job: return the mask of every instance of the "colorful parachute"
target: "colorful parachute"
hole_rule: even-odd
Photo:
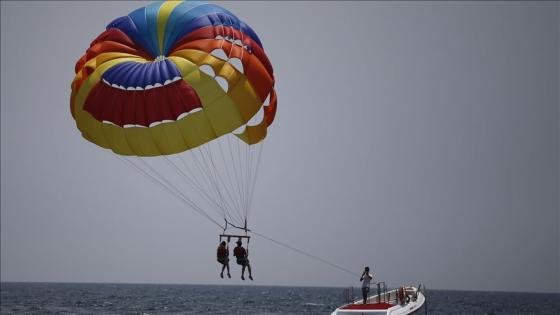
[[[192,170],[183,168],[179,170],[205,198],[229,222],[243,223],[247,218],[252,181],[256,175],[256,166],[251,147],[264,139],[276,112],[273,69],[255,32],[230,12],[216,5],[200,2],[169,1],[154,3],[110,22],[105,31],[97,37],[76,64],[70,103],[71,112],[84,138],[104,148],[110,149],[120,156],[133,157],[161,157],[198,149],[199,177]],[[226,137],[229,148],[234,148],[230,139],[234,135],[238,150],[246,150],[218,156],[213,155],[211,147],[204,146]],[[148,173],[166,185],[168,180],[156,173]],[[181,190],[181,196],[190,200],[190,195]],[[222,157],[225,165],[215,166]],[[135,166],[146,163],[146,159],[141,159]],[[240,161],[235,161],[235,155],[239,156]],[[243,162],[247,167],[244,174]]]
[[[72,84],[71,111],[84,137],[95,144],[123,155],[151,156],[178,153],[200,145],[233,131],[245,124],[256,114],[270,93],[270,105],[264,107],[264,118],[261,123],[248,127],[237,136],[249,144],[258,143],[266,136],[266,127],[272,123],[276,108],[273,69],[263,50],[260,40],[252,29],[227,10],[215,5],[198,2],[169,1],[153,4],[116,19],[107,26],[107,30],[97,37],[76,64],[76,75]]]

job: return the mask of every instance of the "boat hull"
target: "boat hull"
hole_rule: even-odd
[[[425,296],[421,291],[414,287],[407,287],[403,303],[401,304],[398,298],[398,290],[393,290],[378,296],[379,295],[369,296],[366,304],[363,304],[361,299],[355,301],[337,308],[331,315],[371,314],[398,315],[420,314],[424,311],[425,301]]]

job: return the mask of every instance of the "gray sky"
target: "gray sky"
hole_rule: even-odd
[[[253,204],[252,227],[262,233],[360,273],[364,265],[371,265],[377,278],[391,285],[426,283],[429,288],[534,291],[560,291],[559,128],[559,4],[555,2],[444,3],[406,2],[219,2],[254,28],[275,68],[279,105],[277,117],[266,140]],[[233,265],[233,280],[219,280],[215,252],[218,229],[102,149],[84,140],[75,126],[68,105],[75,62],[109,21],[142,6],[144,2],[1,2],[1,281],[144,282],[238,284],[239,269]],[[346,286],[359,284],[354,277],[255,237],[251,244],[251,255],[256,285]]]

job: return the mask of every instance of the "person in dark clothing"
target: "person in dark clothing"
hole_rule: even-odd
[[[229,264],[229,250],[227,245],[225,241],[222,241],[219,246],[217,250],[217,260],[221,265],[222,263],[222,269],[220,275],[222,279],[223,277],[223,273],[225,268],[227,268],[227,274],[228,278],[231,278]]]
[[[234,249],[233,253],[236,258],[237,265],[238,264],[242,266],[242,271],[241,280],[245,280],[244,276],[245,268],[247,268],[249,273],[249,276],[250,280],[253,280],[251,271],[251,267],[248,258],[248,253],[242,245],[241,239],[236,242],[237,246]]]

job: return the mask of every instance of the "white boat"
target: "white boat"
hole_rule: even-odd
[[[424,292],[422,292],[421,285],[417,287],[411,286],[405,286],[395,289],[387,291],[384,282],[377,283],[377,295],[368,296],[365,305],[362,298],[358,299],[354,299],[354,293],[352,288],[345,291],[345,296],[350,302],[337,308],[331,315],[376,314],[394,315],[417,314],[427,313],[426,306],[426,297]],[[359,293],[361,294],[361,288]]]

